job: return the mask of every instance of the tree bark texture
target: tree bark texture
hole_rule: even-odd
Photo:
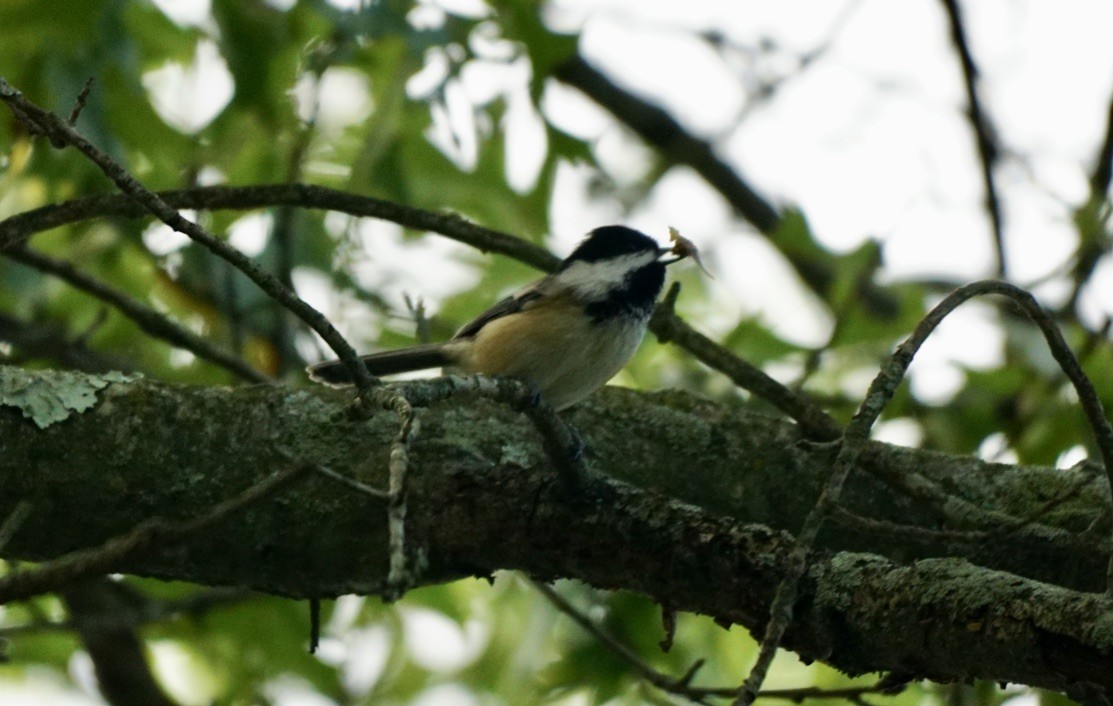
[[[602,587],[636,590],[675,607],[761,630],[795,530],[815,501],[835,450],[801,441],[793,424],[678,392],[642,393],[609,387],[566,415],[585,437],[590,478],[570,486],[546,459],[534,427],[505,406],[463,396],[420,410],[420,432],[410,448],[407,544],[427,584],[514,568],[543,580],[572,576]],[[972,543],[828,524],[805,578],[785,647],[853,673],[884,670],[945,681],[972,677],[1025,683],[1077,694],[1103,694],[1113,683],[1113,604],[1103,594],[1106,542],[1061,543],[1100,520],[1110,497],[1101,477],[1031,527]],[[4,557],[44,561],[126,532],[147,518],[192,519],[292,463],[314,462],[379,489],[387,487],[387,458],[399,419],[386,411],[361,420],[345,412],[351,395],[336,390],[259,385],[231,388],[177,386],[142,380],[105,386],[92,408],[40,429],[13,407],[0,407],[0,521],[26,500],[33,510],[3,550]],[[242,586],[294,597],[382,592],[388,564],[385,503],[318,474],[307,474],[197,536],[131,557],[119,571],[208,584]],[[1023,517],[1078,482],[1083,469],[1060,470],[984,463],[979,460],[873,443],[843,494],[848,507],[859,515],[930,528],[939,528],[941,509],[924,502],[916,487],[943,488],[955,508],[981,508]],[[906,491],[898,492],[884,478],[904,478]]]

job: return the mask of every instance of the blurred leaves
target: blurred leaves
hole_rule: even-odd
[[[594,141],[572,135],[550,122],[540,101],[553,68],[576,54],[579,38],[546,27],[537,3],[500,0],[468,13],[426,3],[386,0],[348,11],[323,0],[282,3],[257,0],[213,0],[211,19],[196,26],[175,21],[149,2],[90,0],[58,6],[42,0],[6,0],[0,4],[0,74],[38,103],[66,115],[88,77],[97,81],[78,125],[88,138],[121,160],[149,187],[166,188],[208,183],[252,184],[300,179],[468,218],[543,244],[549,233],[557,171],[566,164],[585,165],[598,189],[591,195],[632,212],[649,201],[672,164],[653,154],[643,175],[619,181],[596,161]],[[413,591],[397,606],[375,600],[326,602],[323,654],[308,655],[308,606],[264,596],[142,626],[145,639],[176,645],[209,680],[218,704],[262,703],[277,680],[291,678],[339,704],[412,703],[442,684],[461,684],[482,703],[540,703],[574,697],[587,704],[670,702],[646,689],[619,660],[513,575],[492,582],[470,581]],[[690,276],[680,303],[696,327],[716,325],[722,345],[819,399],[842,420],[854,413],[863,383],[942,292],[939,283],[883,280],[884,247],[871,239],[850,252],[834,252],[816,237],[800,209],[786,208],[771,242],[797,279],[783,284],[809,293],[831,322],[829,339],[818,346],[789,340],[769,321],[716,299],[715,288]],[[300,328],[283,333],[275,306],[244,277],[193,244],[178,244],[144,222],[110,219],[64,227],[34,237],[34,247],[67,260],[276,374],[279,351],[290,343],[306,359],[315,356],[313,338]],[[925,446],[972,454],[997,434],[1022,462],[1052,464],[1065,449],[1090,442],[1075,401],[1029,324],[1001,313],[992,324],[1004,332],[1003,365],[990,371],[963,365],[961,388],[945,403],[927,403],[902,386],[885,417],[912,420],[923,432]],[[360,264],[375,258],[374,247],[355,236],[349,219],[306,211],[294,219],[287,263],[271,228],[255,259],[271,271],[286,267],[303,297],[354,329],[357,343],[385,349],[413,342],[411,315],[390,305],[399,298],[357,275]],[[230,384],[228,373],[143,334],[136,325],[86,295],[0,257],[0,312],[49,327],[158,379],[205,384]],[[709,658],[696,683],[736,684],[753,657],[753,640],[696,616],[680,615],[675,647],[663,654],[660,609],[641,597],[563,583],[559,588],[603,627],[657,669],[680,676],[696,659]],[[0,121],[0,217],[77,196],[111,192],[102,174],[72,151],[56,151],[5,115]],[[193,68],[202,43],[214,44],[235,86],[230,100],[192,134],[160,118],[144,78],[165,67]],[[433,300],[432,337],[440,340],[502,296],[538,276],[534,270],[506,258],[470,254],[464,264],[478,271],[475,284]],[[737,391],[672,347],[647,346],[621,378],[645,387],[682,384],[725,399],[738,399]],[[14,680],[39,667],[66,676],[79,643],[68,631],[43,627],[12,635],[0,679]],[[512,187],[506,165],[514,156],[506,133],[512,102],[525,95],[546,142],[535,183]],[[407,611],[421,609],[447,625],[440,637],[475,641],[475,658],[452,667],[434,668],[406,642]],[[1063,324],[1108,408],[1113,406],[1113,362],[1107,337],[1066,316]],[[1085,280],[1109,247],[1109,202],[1096,200],[1075,211],[1081,246],[1076,274]],[[848,679],[824,667],[806,667],[785,656],[769,686],[843,686]],[[5,607],[0,629],[63,619],[53,598]],[[195,595],[197,587],[128,578],[129,584],[154,604]],[[521,85],[476,94],[465,90],[469,72],[479,69],[519,76]],[[221,238],[245,213],[215,212],[197,216]],[[342,71],[365,78],[366,94],[352,84],[323,100],[330,81]],[[182,84],[187,103],[212,100],[210,86]],[[921,704],[926,692],[915,687],[885,704]],[[31,367],[55,363],[5,350],[3,355]],[[385,651],[380,674],[365,673],[375,650]],[[1001,692],[980,689],[977,703],[1000,704]],[[416,280],[432,284],[421,262],[406,263]],[[1040,701],[1059,706],[1063,697],[1043,693]]]

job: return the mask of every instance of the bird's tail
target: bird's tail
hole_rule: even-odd
[[[421,345],[395,350],[366,355],[360,357],[373,377],[453,365],[458,362],[453,353],[451,343],[438,343]],[[352,380],[348,370],[341,361],[335,360],[315,364],[308,367],[307,372],[312,380],[331,385],[351,384]]]

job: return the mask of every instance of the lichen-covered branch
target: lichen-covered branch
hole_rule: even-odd
[[[529,420],[506,406],[462,394],[422,411],[422,432],[409,449],[407,544],[428,559],[422,582],[437,582],[509,568],[540,578],[576,577],[600,586],[640,591],[678,609],[700,612],[761,631],[793,541],[791,536],[814,503],[831,465],[830,449],[802,442],[796,426],[675,392],[651,394],[609,389],[569,415],[587,441],[586,463],[601,480],[576,489],[561,481]],[[95,406],[40,430],[16,409],[0,408],[0,518],[24,500],[34,508],[6,545],[5,557],[44,560],[121,535],[151,517],[173,522],[203,515],[284,465],[283,454],[315,462],[372,487],[385,487],[398,417],[384,409],[363,420],[342,412],[349,398],[333,390],[267,386],[216,390],[134,380],[100,389]],[[1112,637],[1105,598],[1081,592],[1102,589],[1105,556],[1017,532],[970,546],[904,540],[831,526],[823,531],[804,577],[785,647],[852,672],[892,670],[943,680],[973,676],[1066,690],[1081,682],[1104,688],[1113,682]],[[384,503],[319,474],[313,474],[221,520],[219,532],[199,531],[184,541],[125,560],[112,570],[264,590],[299,597],[382,592],[390,568]],[[1076,472],[1001,465],[872,443],[866,448],[869,463],[924,476],[970,503],[1022,517],[1077,481]],[[842,498],[852,512],[935,527],[936,513],[863,472],[850,477]],[[1081,531],[1104,511],[1109,490],[1091,483],[1043,520],[1063,531]]]

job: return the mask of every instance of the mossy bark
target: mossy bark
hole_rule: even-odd
[[[543,579],[568,576],[606,587],[634,589],[676,607],[761,629],[795,529],[809,510],[830,467],[833,450],[801,442],[792,424],[671,391],[655,395],[610,388],[567,415],[587,440],[586,462],[593,476],[570,485],[549,465],[533,427],[521,415],[490,402],[462,397],[421,410],[421,430],[411,449],[408,539],[410,552],[428,562],[421,581],[431,583],[503,569],[520,569]],[[847,529],[831,522],[810,564],[786,647],[852,672],[887,670],[944,680],[971,677],[1027,683],[1062,690],[1113,684],[1113,614],[1105,597],[1090,593],[1103,587],[1104,557],[1075,545],[1057,546],[1056,531],[1084,529],[1108,506],[1108,493],[1099,479],[1043,520],[1044,526],[969,545]],[[120,535],[148,517],[192,518],[293,462],[314,462],[378,488],[386,488],[387,456],[399,419],[386,411],[361,420],[344,412],[350,396],[333,390],[279,387],[199,388],[140,381],[107,386],[93,408],[41,429],[7,406],[0,413],[0,519],[25,500],[33,510],[3,551],[4,557],[43,560]],[[380,592],[388,567],[385,503],[312,473],[196,537],[135,556],[120,571],[213,584],[243,586],[298,597]],[[844,493],[854,513],[935,528],[941,511],[881,480],[888,475],[947,490],[962,508],[995,508],[1021,517],[1078,481],[1081,472],[990,464],[974,459],[872,444]]]

